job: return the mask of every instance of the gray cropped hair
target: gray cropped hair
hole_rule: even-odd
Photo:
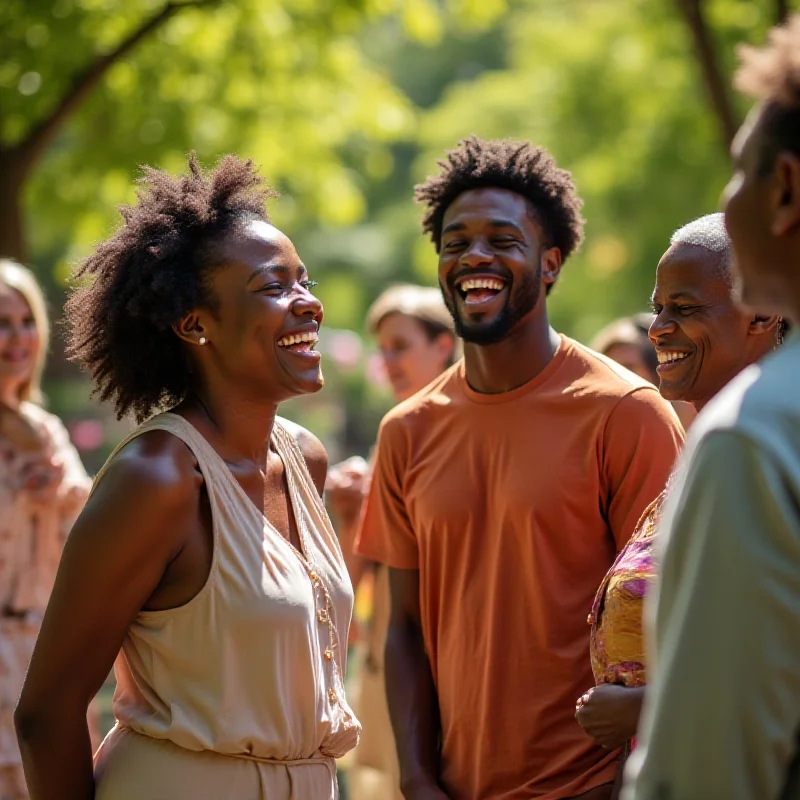
[[[729,277],[733,253],[731,241],[726,230],[723,213],[719,212],[701,217],[683,226],[674,232],[670,240],[670,246],[684,244],[702,247],[707,250],[719,254],[721,267]]]

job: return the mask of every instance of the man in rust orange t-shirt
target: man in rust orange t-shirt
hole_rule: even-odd
[[[582,240],[581,204],[568,172],[559,169],[546,151],[527,144],[471,138],[449,153],[440,173],[417,188],[417,198],[428,208],[424,224],[439,253],[439,284],[465,346],[465,358],[431,385],[390,412],[381,425],[373,475],[357,546],[361,554],[391,567],[392,619],[386,653],[387,687],[406,800],[522,800],[526,798],[608,800],[620,755],[595,746],[574,720],[575,701],[591,683],[587,619],[595,591],[644,510],[665,485],[682,440],[681,424],[653,386],[550,328],[545,300],[566,259]]]

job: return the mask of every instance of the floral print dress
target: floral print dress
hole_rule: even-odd
[[[0,800],[27,800],[27,795],[13,723],[13,714],[53,584],[66,536],[85,502],[90,488],[90,481],[62,423],[54,416],[33,404],[25,403],[20,410],[24,422],[35,432],[34,445],[28,443],[23,447],[0,433]],[[44,489],[35,489],[30,482],[30,466],[44,462],[53,465],[58,478]]]

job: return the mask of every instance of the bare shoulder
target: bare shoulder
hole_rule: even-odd
[[[155,491],[158,496],[178,498],[195,494],[202,480],[196,458],[187,445],[180,439],[167,431],[153,430],[140,435],[126,444],[109,463],[98,490],[105,481],[111,486],[123,482],[133,489],[142,489],[150,492]]]
[[[278,420],[283,428],[295,439],[304,457],[309,472],[318,491],[322,495],[327,475],[328,459],[327,451],[319,438],[303,427],[280,416]]]
[[[89,522],[109,523],[122,537],[127,530],[141,539],[152,539],[171,549],[182,546],[187,529],[197,512],[203,481],[195,456],[183,441],[166,431],[155,430],[144,433],[129,442],[111,459],[97,484],[82,516]],[[80,530],[85,526],[75,526]]]

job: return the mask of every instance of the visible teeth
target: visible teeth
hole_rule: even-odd
[[[689,354],[685,353],[666,351],[658,351],[657,353],[659,364],[666,364],[685,359]]]
[[[486,288],[498,291],[503,290],[504,284],[501,280],[489,278],[481,278],[479,279],[469,279],[461,282],[460,287],[464,292],[474,289]]]
[[[292,335],[285,337],[278,341],[278,345],[282,347],[286,347],[303,342],[306,342],[314,344],[318,341],[318,335],[314,332],[306,332],[304,333]]]

